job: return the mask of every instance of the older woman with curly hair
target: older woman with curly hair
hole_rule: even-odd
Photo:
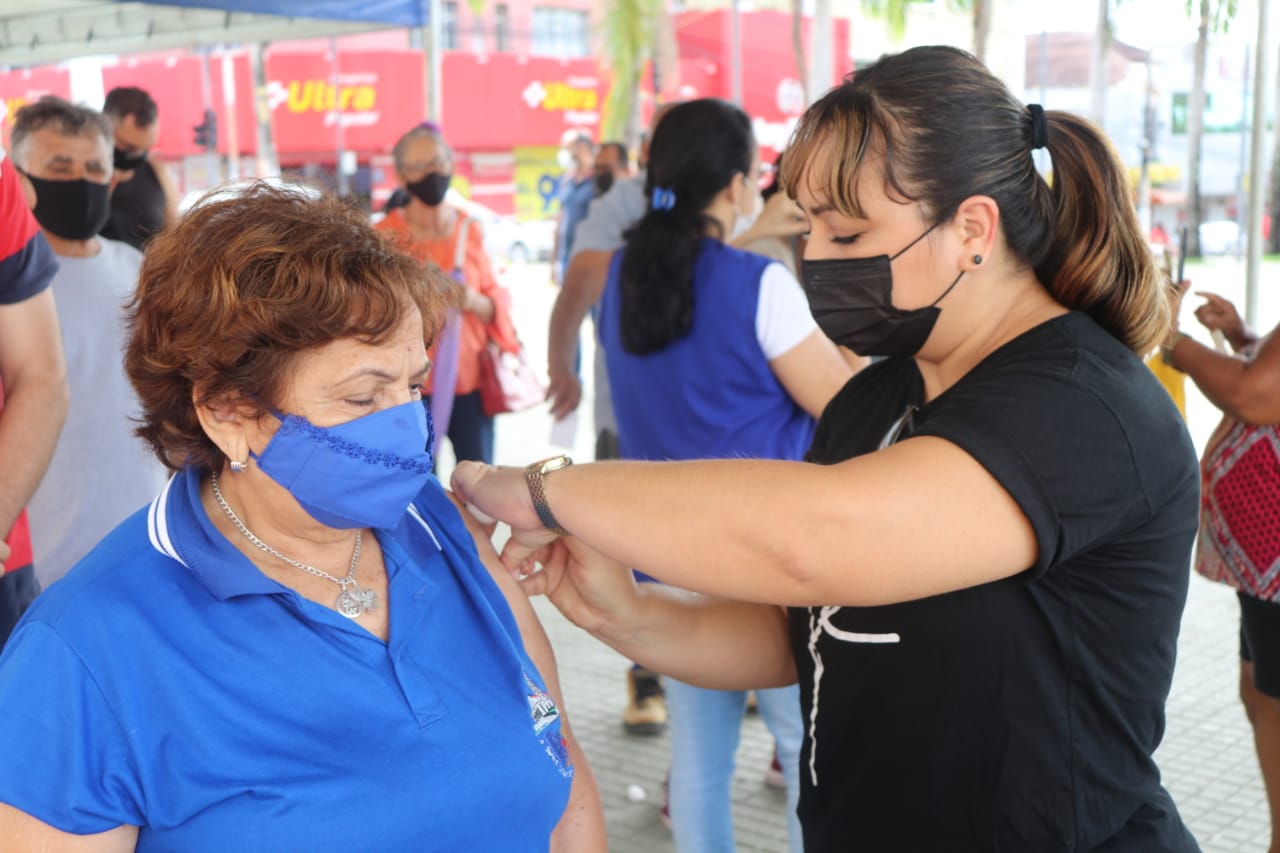
[[[484,534],[431,475],[430,424],[417,391],[429,368],[425,347],[443,318],[445,288],[339,202],[257,185],[240,194],[213,196],[151,243],[131,309],[126,367],[144,408],[140,434],[175,474],[161,495],[117,528],[27,613],[0,660],[0,834],[7,849],[111,850],[596,850],[605,847],[598,793],[565,718],[551,648],[525,596],[500,568]]]

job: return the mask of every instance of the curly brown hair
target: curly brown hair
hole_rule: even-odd
[[[301,191],[259,182],[235,191],[214,191],[148,244],[136,291],[128,309],[129,334],[124,366],[141,402],[139,434],[168,468],[218,469],[226,456],[203,432],[195,408],[206,401],[227,398],[258,408],[261,415],[278,401],[297,355],[344,337],[378,344],[392,337],[411,305],[420,310],[428,343],[438,331],[449,303],[450,284],[437,270],[425,268],[396,249],[354,209],[334,197],[311,199]]]

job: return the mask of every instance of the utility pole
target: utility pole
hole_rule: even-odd
[[[1246,292],[1245,321],[1257,329],[1259,302],[1259,274],[1261,269],[1263,200],[1264,193],[1263,166],[1264,135],[1266,128],[1266,97],[1268,56],[1269,0],[1258,0],[1258,16],[1253,112],[1253,125],[1251,132],[1248,233],[1248,251],[1246,269]]]
[[[731,100],[736,106],[743,107],[742,61],[742,48],[741,44],[739,0],[731,0]]]

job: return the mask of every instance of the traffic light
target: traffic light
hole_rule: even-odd
[[[207,151],[215,151],[217,147],[217,121],[216,114],[210,109],[205,109],[202,122],[194,127],[194,141],[197,146]]]

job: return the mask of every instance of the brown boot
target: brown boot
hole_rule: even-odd
[[[622,716],[624,729],[628,734],[645,735],[655,735],[666,731],[668,715],[659,675],[649,670],[633,668],[627,673],[629,700]]]

